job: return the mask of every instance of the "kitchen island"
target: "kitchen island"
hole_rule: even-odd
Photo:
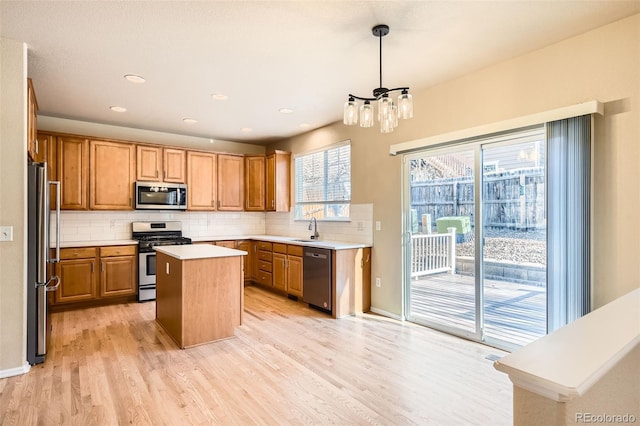
[[[243,257],[247,252],[208,244],[192,245],[160,246],[156,248],[156,320],[167,332],[180,348],[185,348],[232,337],[235,327],[242,324],[244,298]]]

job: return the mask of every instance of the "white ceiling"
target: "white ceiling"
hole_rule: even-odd
[[[340,120],[348,92],[367,97],[378,84],[378,39],[371,34],[372,26],[383,23],[390,26],[390,34],[383,38],[383,82],[385,87],[411,86],[413,92],[524,53],[640,12],[640,0],[626,1],[268,1],[0,1],[1,36],[26,42],[29,49],[29,76],[33,79],[41,115],[59,117],[238,142],[265,143],[297,134]],[[144,76],[146,84],[131,84],[122,77],[130,73]],[[225,101],[212,101],[212,93],[223,93],[230,97]],[[125,114],[109,111],[111,105],[126,107]],[[193,125],[182,122],[185,116],[199,121]],[[290,115],[277,112],[284,107],[295,110]],[[241,132],[244,127],[253,129],[250,133]]]

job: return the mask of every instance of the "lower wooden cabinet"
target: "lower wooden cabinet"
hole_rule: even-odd
[[[116,297],[135,296],[137,291],[137,246],[133,245],[119,246],[67,248],[60,249],[60,261],[55,267],[56,274],[60,279],[60,285],[49,301],[54,305],[63,305],[97,303]]]
[[[112,246],[100,248],[100,297],[128,296],[136,294],[137,272],[136,246]]]
[[[237,249],[242,250],[247,252],[247,255],[243,256],[244,278],[245,283],[253,280],[253,269],[254,257],[253,246],[252,241],[248,240],[241,240],[237,242]]]
[[[272,243],[263,241],[256,241],[255,274],[254,280],[260,284],[265,286],[272,287],[273,285],[272,275],[273,267],[272,263],[273,259],[272,247]]]
[[[303,282],[302,251],[303,250],[301,246],[277,243],[273,243],[273,287],[286,292],[289,294],[302,297]]]
[[[98,280],[97,271],[97,248],[70,248],[60,250],[60,262],[55,266],[56,274],[60,279],[60,284],[57,290],[53,294],[55,304],[64,304],[91,301],[96,299],[97,295],[97,284]]]

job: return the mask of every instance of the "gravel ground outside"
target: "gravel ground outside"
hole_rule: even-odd
[[[492,259],[496,261],[504,261],[518,263],[534,263],[546,265],[546,231],[530,231],[502,230],[490,229],[485,232],[485,240],[484,255],[486,259]],[[456,244],[456,256],[474,256],[474,251],[475,237],[472,231],[469,241],[462,243]]]

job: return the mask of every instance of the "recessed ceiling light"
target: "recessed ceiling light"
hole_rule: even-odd
[[[290,114],[294,112],[293,109],[287,108],[283,108],[279,109],[279,112],[285,114]]]
[[[145,83],[146,81],[143,77],[136,75],[132,74],[128,74],[123,77],[126,79],[130,82],[139,84],[141,83]]]
[[[109,107],[112,111],[122,113],[127,111],[127,109],[123,107],[119,106],[111,106]]]
[[[182,121],[188,124],[194,124],[198,122],[198,121],[192,118],[186,117],[187,118],[183,118]]]
[[[253,129],[248,127],[245,127],[240,130],[244,133],[248,133],[252,132]]]
[[[212,99],[219,101],[227,100],[228,98],[228,96],[221,93],[215,93],[211,95]]]

